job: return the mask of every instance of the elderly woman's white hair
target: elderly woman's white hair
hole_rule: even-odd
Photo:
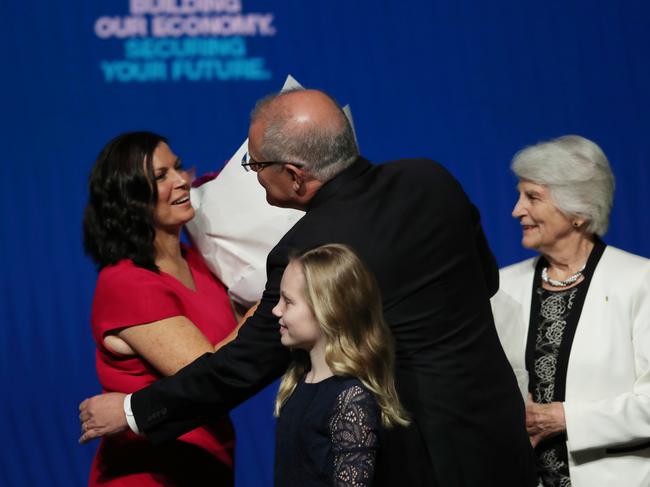
[[[611,171],[607,157],[597,144],[583,137],[575,135],[568,135],[528,147],[515,154],[511,168],[518,178],[546,186],[550,189],[550,194],[558,209],[570,217],[580,217],[586,220],[585,231],[601,236],[607,232],[609,217],[613,202],[614,186],[614,177]]]

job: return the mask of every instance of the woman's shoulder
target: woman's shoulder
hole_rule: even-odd
[[[94,296],[93,309],[102,304],[118,307],[126,303],[143,302],[155,302],[161,295],[170,294],[173,290],[162,275],[153,271],[135,265],[131,260],[125,259],[116,264],[107,266],[101,269],[98,276]]]
[[[650,268],[650,259],[639,255],[628,252],[612,246],[607,246],[604,251],[601,262],[617,266],[622,266],[627,270],[641,270]]]
[[[507,266],[499,269],[499,287],[501,291],[507,291],[505,292],[520,290],[528,282],[532,280],[539,257],[534,257]]]
[[[119,284],[122,285],[138,285],[144,280],[155,280],[160,276],[151,270],[139,267],[130,259],[124,259],[115,264],[106,266],[99,270],[97,287],[109,285],[108,286]]]
[[[611,284],[618,283],[624,288],[628,287],[637,283],[647,286],[650,279],[650,259],[607,245],[596,268],[594,276],[603,276]]]
[[[175,287],[170,284],[170,279],[154,272],[137,266],[129,260],[124,260],[114,265],[105,267],[100,271],[94,295],[91,313],[91,323],[95,334],[98,339],[109,330],[147,323],[183,314],[184,307]]]
[[[539,258],[540,257],[536,256],[501,268],[499,269],[500,277],[511,278],[520,276],[528,274],[534,271]]]

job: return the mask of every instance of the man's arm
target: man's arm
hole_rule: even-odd
[[[495,295],[499,288],[499,275],[497,262],[490,248],[480,220],[480,213],[476,207],[472,204],[472,216],[474,221],[476,240],[476,246],[486,284],[488,290],[491,297]]]
[[[78,442],[85,443],[97,436],[104,436],[108,434],[115,434],[125,430],[124,418],[129,428],[136,433],[140,433],[131,408],[131,395],[126,395],[122,393],[111,393],[93,397],[84,401],[80,405],[80,421],[82,425],[82,435]],[[164,375],[168,376],[178,372],[181,364],[191,362],[192,353],[197,359],[198,347],[184,347],[188,335],[173,336],[150,336],[150,332],[145,334],[132,343],[123,340],[115,335],[110,335],[105,338],[108,347],[127,356],[137,353],[131,345],[137,348],[140,355],[157,368]],[[241,317],[238,325],[229,336],[214,346],[215,351],[221,348],[234,339],[244,322],[253,315],[259,303],[252,307]],[[148,344],[161,342],[161,338],[168,343],[176,344],[172,352],[172,361],[168,360],[170,350],[141,350],[142,343]],[[184,317],[176,317],[163,321],[171,324],[177,335],[183,328]],[[94,421],[87,422],[93,417],[98,418],[105,417],[108,423],[104,425],[99,425]],[[125,418],[121,415],[118,407],[122,400]],[[207,344],[205,348],[210,349],[211,345]],[[180,355],[173,353],[177,349]],[[148,352],[154,353],[152,357]],[[179,322],[170,323],[174,320]]]
[[[132,395],[131,405],[138,428],[143,433],[154,443],[159,443],[176,437],[214,418],[227,413],[232,408],[250,397],[281,375],[291,361],[289,351],[281,345],[277,319],[270,313],[279,298],[279,285],[287,260],[287,249],[280,249],[279,245],[269,256],[267,268],[268,277],[267,286],[257,311],[242,327],[236,339],[214,353],[206,353],[173,376],[162,379]],[[124,395],[112,393],[94,397],[82,403],[80,418],[84,430],[83,441],[124,431],[127,427],[123,406]]]
[[[84,400],[79,407],[80,412],[79,417],[82,435],[79,440],[79,443],[86,443],[93,439],[105,436],[119,433],[128,429],[128,425],[124,408],[124,402],[126,394],[120,393],[109,393],[98,395]]]
[[[280,343],[277,319],[269,313],[276,301],[270,307],[263,299],[257,311],[242,327],[236,339],[215,353],[206,354],[171,377],[163,379],[133,394],[131,400],[131,405],[139,430],[155,443],[171,439],[215,417],[225,414],[232,408],[249,398],[278,377],[286,370],[290,360],[289,351]]]

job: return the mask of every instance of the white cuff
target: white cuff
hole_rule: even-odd
[[[132,393],[125,396],[123,404],[124,411],[129,428],[136,434],[140,434],[139,430],[132,411],[131,406],[131,399]]]

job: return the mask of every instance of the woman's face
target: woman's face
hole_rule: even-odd
[[[188,174],[183,168],[180,159],[174,154],[166,143],[160,142],[154,151],[152,163],[155,183],[157,188],[158,196],[157,202],[153,212],[155,227],[174,230],[181,227],[192,219],[194,215],[194,210],[191,204],[189,191],[190,181]]]
[[[519,198],[512,212],[512,216],[519,220],[523,230],[522,245],[526,248],[533,249],[545,254],[551,252],[561,246],[564,240],[573,235],[576,230],[572,225],[571,219],[556,207],[551,197],[549,187],[524,180],[520,180],[517,189],[519,193]]]
[[[280,298],[278,303],[272,310],[273,314],[279,318],[281,342],[285,347],[299,348],[309,351],[318,344],[324,343],[325,337],[305,297],[305,278],[301,266],[292,261],[286,268],[283,275],[280,288]]]

